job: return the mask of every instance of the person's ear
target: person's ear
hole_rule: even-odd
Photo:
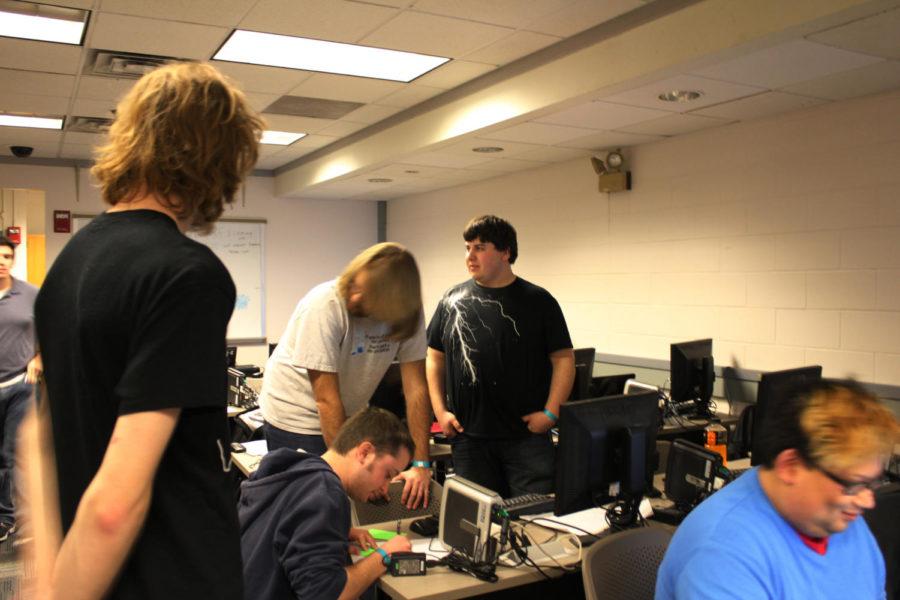
[[[357,457],[360,463],[366,465],[374,459],[376,453],[374,445],[370,441],[366,440],[358,445],[356,451]]]
[[[799,477],[807,468],[806,462],[796,449],[791,448],[784,450],[777,455],[773,464],[773,470],[778,478],[780,480],[787,485],[792,485],[796,483]]]

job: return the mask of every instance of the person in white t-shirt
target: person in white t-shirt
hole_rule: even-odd
[[[330,447],[340,427],[348,417],[365,407],[394,359],[399,362],[409,428],[416,445],[412,467],[397,476],[406,481],[401,499],[409,508],[427,504],[431,473],[428,449],[428,439],[431,416],[425,369],[426,344],[419,272],[413,257],[405,247],[395,243],[381,243],[368,248],[352,259],[337,279],[317,285],[299,302],[276,348],[267,362],[260,402],[265,421],[264,432],[270,450],[287,447],[321,455]]]

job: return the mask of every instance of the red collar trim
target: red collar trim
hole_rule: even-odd
[[[827,550],[828,542],[829,537],[818,538],[814,538],[806,535],[799,531],[796,531],[804,545],[820,555],[825,555]]]

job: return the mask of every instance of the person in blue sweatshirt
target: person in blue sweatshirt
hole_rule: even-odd
[[[760,432],[762,462],[699,505],[676,531],[659,570],[655,596],[657,600],[698,600],[737,597],[744,599],[883,599],[885,595],[885,564],[880,549],[861,514],[875,505],[874,491],[885,481],[883,469],[900,437],[900,426],[892,413],[858,384],[821,381],[797,390],[788,399],[772,408]]]
[[[278,449],[266,455],[253,477],[243,484],[239,509],[246,600],[282,600],[290,598],[324,600],[357,598],[385,572],[392,553],[411,550],[408,538],[398,535],[381,546],[377,552],[354,564],[350,562],[351,542],[364,549],[375,546],[375,542],[365,530],[351,528],[350,498],[363,502],[385,494],[389,483],[408,463],[414,452],[414,444],[406,427],[390,412],[377,408],[369,408],[356,414],[344,423],[329,449],[320,457],[300,450]]]

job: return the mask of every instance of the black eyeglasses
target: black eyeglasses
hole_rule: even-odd
[[[865,488],[874,492],[889,482],[883,474],[873,479],[865,481],[851,481],[838,476],[833,473],[814,463],[810,463],[814,468],[842,487],[842,495],[853,496],[860,494]]]

